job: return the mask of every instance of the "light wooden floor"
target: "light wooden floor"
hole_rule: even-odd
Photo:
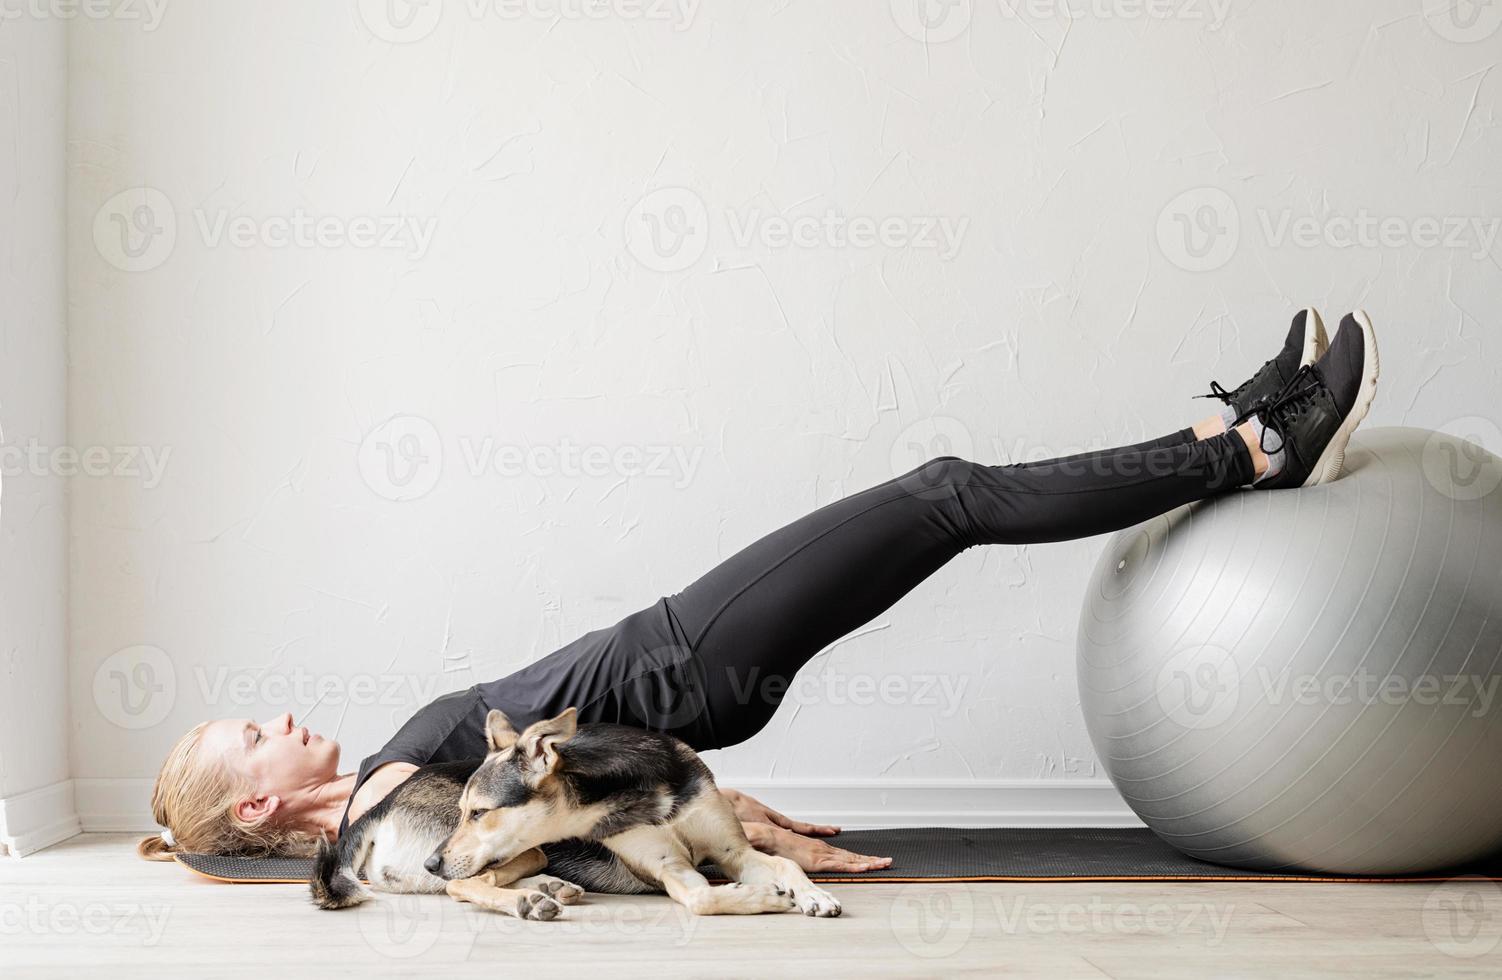
[[[0,977],[101,975],[154,977],[394,975],[521,977],[531,968],[540,977],[604,980],[633,976],[893,976],[973,974],[1135,978],[1234,976],[1496,976],[1502,973],[1502,886],[1467,880],[1443,885],[1142,884],[835,885],[846,915],[833,921],[791,915],[694,919],[665,898],[596,896],[553,923],[516,922],[438,897],[382,897],[354,911],[330,913],[312,909],[301,886],[225,885],[199,878],[175,865],[140,863],[131,852],[132,837],[88,834],[25,860],[0,861]]]

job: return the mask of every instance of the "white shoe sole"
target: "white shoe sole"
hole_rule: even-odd
[[[1328,339],[1325,327],[1318,311],[1311,307],[1304,310],[1306,317],[1306,329],[1304,347],[1300,364],[1304,366],[1311,365],[1323,356],[1328,347]],[[1308,329],[1312,323],[1313,330]]]
[[[1369,317],[1364,311],[1355,311],[1352,316],[1364,335],[1364,357],[1363,376],[1355,403],[1335,434],[1327,445],[1303,486],[1309,487],[1337,480],[1343,471],[1346,450],[1353,434],[1367,416],[1375,398],[1380,371],[1380,360],[1373,327]]]

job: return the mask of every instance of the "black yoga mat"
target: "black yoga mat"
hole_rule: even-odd
[[[1307,871],[1252,871],[1204,863],[1178,853],[1146,829],[926,828],[845,831],[829,841],[857,853],[893,857],[891,869],[864,873],[811,873],[814,881],[849,883],[898,883],[918,881],[1236,881],[1435,881],[1463,874],[1502,880],[1502,859],[1482,866],[1404,878],[1326,875]],[[175,859],[195,872],[219,880],[244,883],[306,882],[311,873],[312,859],[281,858],[257,859],[179,853]],[[715,868],[701,869],[711,878],[718,877]]]

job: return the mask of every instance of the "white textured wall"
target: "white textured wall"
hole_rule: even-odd
[[[67,530],[66,479],[51,462],[53,450],[66,446],[64,240],[66,30],[61,21],[26,18],[0,21],[0,801],[55,786],[68,779],[68,663],[66,642]],[[0,808],[0,838],[40,830],[32,818],[50,823],[57,814],[49,806],[47,813]]]
[[[73,662],[77,776],[149,776],[177,732],[202,717],[269,712],[284,687],[301,716],[321,683],[334,690],[307,723],[345,739],[351,766],[429,695],[503,674],[657,599],[781,522],[947,449],[996,462],[1159,434],[1192,420],[1211,376],[1233,384],[1273,352],[1297,306],[1371,310],[1388,354],[1376,422],[1436,426],[1497,412],[1502,194],[1502,9],[1424,16],[1417,0],[939,2],[927,45],[905,0],[590,4],[562,3],[441,4],[180,1],[157,24],[75,23],[71,107],[72,411],[78,443],[137,453],[134,474],[80,480],[73,513]],[[725,778],[1067,778],[1099,775],[1078,712],[1073,666],[1075,609],[1097,542],[965,554],[863,634],[819,662],[836,680],[807,689],[760,738],[713,760]],[[598,448],[587,473],[548,461],[482,467],[510,446]],[[362,222],[396,224],[395,247],[361,246]],[[643,473],[621,449],[678,455]],[[885,698],[846,689],[858,677],[889,680]],[[120,683],[156,691],[126,712]],[[827,230],[854,218],[855,245]]]

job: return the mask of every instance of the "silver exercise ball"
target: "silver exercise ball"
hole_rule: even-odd
[[[1220,864],[1260,869],[1375,875],[1420,873],[1461,865],[1502,847],[1502,459],[1455,435],[1393,427],[1360,433],[1348,450],[1346,474],[1331,485],[1296,491],[1238,492],[1184,508],[1113,536],[1100,560],[1084,602],[1078,638],[1078,677],[1083,713],[1097,753],[1118,790],[1143,821],[1169,843],[1192,857]]]

